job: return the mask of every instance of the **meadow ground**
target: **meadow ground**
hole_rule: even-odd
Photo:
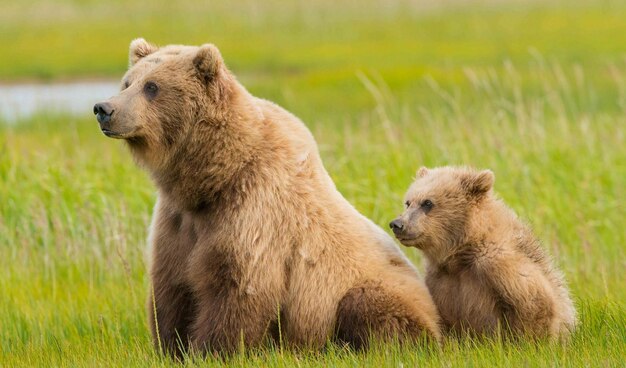
[[[363,213],[383,227],[402,210],[402,195],[419,165],[467,164],[495,170],[497,192],[531,225],[567,275],[580,315],[580,327],[568,344],[455,340],[439,349],[382,345],[363,355],[333,347],[321,353],[300,354],[277,348],[246,352],[226,362],[190,360],[187,365],[282,366],[624,366],[626,362],[626,234],[624,227],[626,175],[626,4],[615,2],[450,1],[434,7],[426,1],[307,2],[243,1],[197,6],[179,2],[87,2],[38,0],[0,3],[0,81],[122,77],[129,41],[139,35],[159,44],[216,42],[232,70],[255,95],[274,100],[303,119],[317,138],[325,165],[342,193]],[[147,287],[144,248],[155,191],[147,176],[135,166],[123,143],[103,137],[87,105],[82,117],[43,114],[14,123],[0,123],[0,366],[172,366],[176,364],[156,354],[150,342],[144,306]],[[413,248],[404,250],[418,266],[421,256]]]

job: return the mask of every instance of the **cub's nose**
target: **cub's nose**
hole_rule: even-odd
[[[389,225],[392,230],[393,230],[394,234],[398,234],[402,232],[404,227],[404,226],[401,220],[400,219],[396,219],[392,221],[391,221]]]
[[[113,115],[114,110],[111,104],[107,102],[103,102],[105,103],[98,103],[94,105],[93,111],[96,116],[99,123],[102,124],[108,123],[111,119],[112,113]]]

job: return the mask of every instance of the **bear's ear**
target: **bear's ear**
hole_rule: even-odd
[[[428,170],[426,167],[423,166],[419,168],[417,172],[417,177],[420,178],[421,178],[427,175],[429,171]]]
[[[217,76],[223,64],[223,59],[217,47],[211,44],[203,44],[199,49],[193,59],[194,66],[201,80],[207,84]]]
[[[489,191],[493,186],[495,179],[495,174],[490,170],[484,170],[479,172],[471,172],[464,175],[461,179],[461,183],[465,190],[471,195],[475,196],[479,196],[483,195]]]
[[[149,43],[143,38],[138,38],[133,40],[130,44],[129,51],[129,63],[131,67],[141,59],[157,51],[158,47]]]

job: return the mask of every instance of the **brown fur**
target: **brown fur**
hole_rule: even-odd
[[[401,286],[406,280],[398,280],[401,287],[391,290],[380,281],[369,281],[348,290],[340,302],[337,312],[336,336],[339,340],[359,349],[368,348],[372,338],[377,341],[396,341],[403,342],[407,340],[414,342],[420,341],[422,337],[428,337],[429,331],[423,326],[430,326],[435,329],[430,315],[424,315],[421,311],[430,309],[430,305],[425,305],[425,299],[420,295],[416,298],[409,294],[410,290]]]
[[[495,197],[492,191],[494,177],[491,171],[477,171],[462,168],[445,167],[433,169],[420,168],[418,177],[406,194],[406,210],[397,221],[394,232],[404,245],[417,247],[424,252],[427,262],[426,282],[448,331],[456,333],[492,334],[501,326],[515,335],[521,334],[554,338],[567,336],[576,324],[576,314],[562,275],[553,265],[550,259],[531,232],[503,202]]]
[[[233,352],[240,346],[253,347],[276,335],[279,317],[282,340],[290,346],[320,348],[335,334],[347,341],[362,341],[362,325],[335,323],[359,316],[375,331],[382,331],[416,339],[424,333],[437,340],[440,336],[436,308],[417,272],[388,235],[356,211],[339,193],[322,165],[315,141],[306,127],[295,117],[275,104],[250,95],[228,70],[215,46],[167,46],[159,49],[139,39],[131,43],[130,58],[131,66],[123,79],[123,92],[107,101],[115,109],[110,122],[101,124],[107,135],[125,139],[138,163],[148,169],[159,191],[151,229],[152,261],[150,275],[154,292],[148,303],[148,310],[156,310],[156,317],[150,316],[155,343],[164,346],[170,354],[178,354],[192,347],[201,351]],[[159,86],[156,93],[148,88],[149,81]],[[352,291],[357,287],[364,292],[356,296]]]

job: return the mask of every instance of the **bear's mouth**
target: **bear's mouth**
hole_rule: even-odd
[[[397,239],[402,243],[410,243],[417,239],[413,237],[396,236]]]
[[[108,137],[116,137],[118,134],[115,132],[105,128],[102,128],[101,131]]]
[[[404,234],[399,234],[401,235],[396,235],[397,240],[404,245],[409,246],[418,246],[420,242],[419,241],[420,236],[419,234],[415,235],[411,234],[410,235]]]
[[[104,128],[101,129],[101,130],[104,135],[111,138],[124,138],[125,136],[125,134],[120,133]]]

